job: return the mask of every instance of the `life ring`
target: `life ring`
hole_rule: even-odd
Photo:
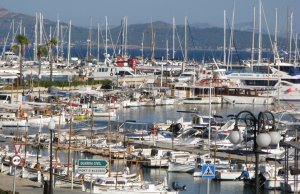
[[[113,76],[113,73],[111,71],[110,76]]]

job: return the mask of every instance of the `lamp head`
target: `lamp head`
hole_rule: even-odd
[[[271,144],[278,144],[280,142],[281,136],[277,131],[270,131],[269,134],[271,138]]]
[[[260,133],[259,133],[256,138],[257,145],[260,147],[268,147],[270,145],[271,141],[271,137],[268,133],[264,132]]]
[[[53,118],[51,118],[50,123],[49,121],[48,126],[49,130],[54,130],[55,128],[55,122]]]
[[[229,138],[229,140],[232,144],[236,145],[242,142],[242,135],[239,130],[237,124],[235,124],[234,128],[230,134],[228,138]]]

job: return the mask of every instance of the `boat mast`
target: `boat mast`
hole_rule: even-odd
[[[228,65],[227,67],[226,64],[226,10],[224,10],[224,35],[223,50],[223,54],[224,52],[223,56],[223,60],[224,66],[226,66],[226,68],[228,71]]]
[[[99,63],[100,59],[100,52],[99,54],[100,50],[100,27],[98,22],[97,27],[97,60]]]
[[[155,49],[155,33],[152,20],[151,21],[151,28],[152,32],[151,30],[152,34],[152,42],[151,53],[151,57],[152,65],[154,65],[155,61],[155,53],[154,55]]]
[[[59,41],[60,39],[60,21],[57,16],[57,20],[56,35],[56,40]],[[56,58],[58,62],[59,54],[59,43],[57,43],[56,46]]]
[[[88,58],[93,55],[91,54],[92,42],[92,17],[90,17],[90,21],[89,36],[89,42],[88,40],[89,44],[89,53]]]
[[[253,71],[254,58],[255,44],[255,34],[256,26],[255,28],[256,24],[256,8],[254,5],[253,12],[253,28],[252,37],[252,41],[251,56],[251,70]]]
[[[298,48],[297,44],[298,46],[297,41],[298,37],[298,33],[296,33],[295,36],[295,48],[294,61],[295,66],[297,64],[298,54],[298,49],[297,46]]]
[[[143,31],[142,36],[141,49],[142,61],[142,65],[144,65],[144,33]]]
[[[292,42],[293,28],[293,13],[292,11],[290,18],[290,34],[289,39],[290,37],[289,42],[289,63],[291,63],[292,55]]]
[[[35,25],[34,38],[34,61],[37,61],[37,37],[38,23],[38,15],[36,12],[36,21]]]
[[[261,33],[262,29],[262,23],[261,19],[262,13],[262,2],[263,1],[259,0],[259,38],[258,45],[259,43],[258,48],[258,62],[259,66],[261,63],[262,47],[262,33],[261,35],[262,31]]]
[[[168,55],[169,57],[169,49],[168,44],[168,40],[166,40],[166,61],[170,60],[169,59]]]
[[[188,48],[187,43],[188,42],[187,35],[187,17],[185,17],[185,52],[184,56],[185,54],[184,58],[184,62],[182,66],[182,73],[184,71],[185,67],[184,65],[187,64],[188,56],[187,57],[188,53],[188,52],[187,48],[188,50],[187,46]]]
[[[172,46],[173,46],[172,51],[172,58],[174,61],[175,57],[175,30],[176,26],[175,22],[175,18],[173,16],[173,32],[172,43],[173,41]]]
[[[67,63],[69,66],[70,62],[70,54],[71,50],[70,52],[71,44],[71,21],[70,19],[69,25],[69,29],[68,44],[68,50]]]
[[[230,66],[232,70],[232,49],[233,41],[234,31],[234,27],[235,11],[235,5],[236,1],[234,0],[233,11],[232,16],[231,27],[229,47],[228,58],[227,65],[231,65]]]
[[[126,15],[124,18],[125,23],[124,21],[125,25],[125,30],[124,45],[124,53],[127,57],[127,33],[128,19]]]
[[[108,27],[107,16],[105,16],[105,61],[107,61],[108,56],[107,51],[108,38],[107,40],[108,33]]]
[[[40,15],[40,19],[39,17],[40,21],[40,39],[39,44],[42,45],[43,45],[43,37],[42,39],[43,35],[43,16],[41,12]]]
[[[277,64],[278,68],[279,71],[280,69],[280,60],[277,49],[277,35],[278,29],[277,31],[278,27],[278,14],[277,9],[276,7],[275,18],[275,26],[274,41],[274,64]]]
[[[13,18],[12,23],[12,44],[14,44],[15,38],[15,27],[13,26],[15,26],[14,22],[15,23]]]

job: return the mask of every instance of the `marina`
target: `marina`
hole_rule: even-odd
[[[121,17],[121,25],[111,26],[107,17],[95,27],[91,16],[88,29],[74,25],[71,20],[67,22],[46,20],[42,12],[30,16],[14,13],[0,7],[0,37],[5,32],[1,47],[0,66],[0,193],[39,194],[89,193],[102,194],[160,194],[245,193],[300,193],[300,92],[300,71],[298,41],[292,10],[286,9],[286,39],[278,34],[278,16],[284,12],[274,9],[275,19],[265,14],[265,7],[270,7],[270,3],[259,0],[253,2],[253,17],[250,26],[233,29],[237,2],[233,0],[232,18],[223,10],[222,27],[200,27],[205,24],[191,25],[186,16],[183,24],[176,24],[174,16],[171,24],[159,21],[145,24],[128,25],[128,16]],[[268,19],[274,26],[274,34],[269,32]]]

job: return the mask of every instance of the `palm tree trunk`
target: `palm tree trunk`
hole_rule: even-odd
[[[24,57],[23,50],[23,45],[21,44],[19,49],[20,51],[20,65],[19,63],[20,77],[19,84],[22,88],[23,90],[23,94],[24,92],[24,84],[23,69],[23,55]]]
[[[49,53],[50,67],[50,83],[52,83],[53,79],[53,68],[52,53],[52,49],[50,46]]]

